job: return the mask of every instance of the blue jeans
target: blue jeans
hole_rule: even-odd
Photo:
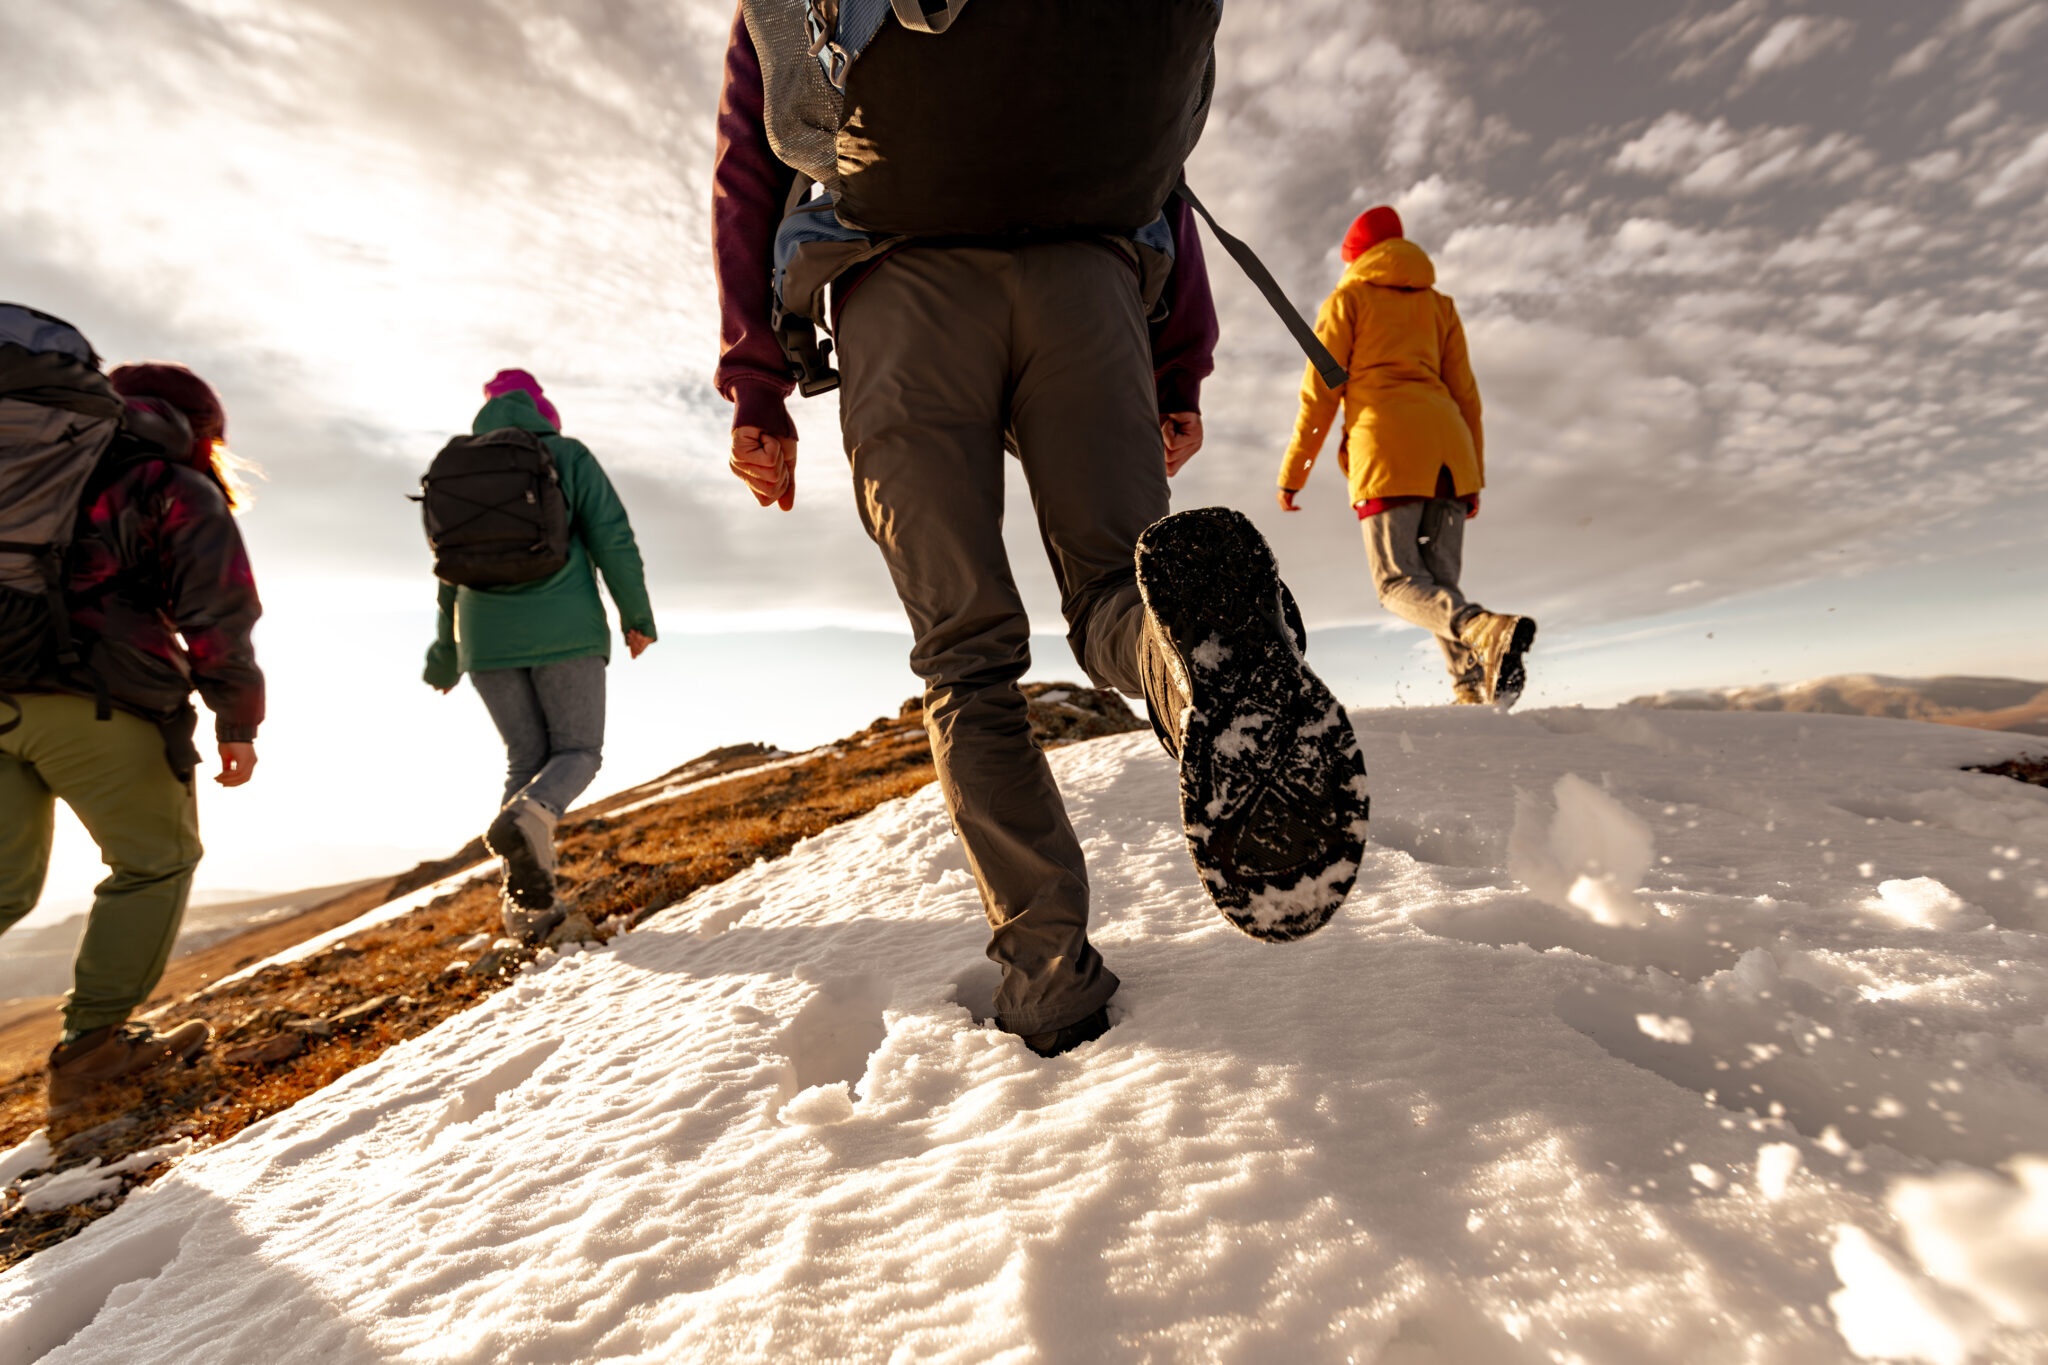
[[[589,785],[601,767],[605,712],[606,659],[593,655],[547,665],[473,672],[469,677],[506,744],[508,760],[503,802],[523,794],[559,818]]]

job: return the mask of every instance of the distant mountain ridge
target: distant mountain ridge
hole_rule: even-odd
[[[1631,699],[1628,706],[1701,711],[1770,711],[1886,717],[1992,730],[2048,736],[2048,683],[2008,678],[1945,676],[1915,679],[1871,674],[1851,674],[1826,677],[1794,683],[1666,692]]]

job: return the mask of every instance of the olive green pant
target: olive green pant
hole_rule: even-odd
[[[194,787],[175,778],[166,760],[162,735],[152,723],[121,711],[101,722],[88,699],[55,695],[18,697],[24,715],[18,727],[0,737],[0,934],[31,912],[43,891],[52,845],[56,799],[65,801],[93,837],[111,874],[99,884],[75,964],[74,985],[63,1012],[67,1029],[82,1031],[120,1022],[149,997],[163,973],[181,922],[201,852]]]

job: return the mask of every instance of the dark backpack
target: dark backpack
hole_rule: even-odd
[[[774,247],[773,326],[801,391],[808,397],[837,387],[828,345],[817,340],[826,284],[903,239],[1004,239],[1109,234],[1131,239],[1141,255],[1173,249],[1162,213],[1177,190],[1253,280],[1332,388],[1347,376],[1247,245],[1222,230],[1182,181],[1182,168],[1202,134],[1214,88],[1214,45],[1223,0],[911,0],[742,0],[743,16],[762,69],[765,131],[775,156],[800,173]]]
[[[105,689],[84,665],[64,597],[66,559],[79,517],[82,495],[119,429],[123,403],[99,370],[99,359],[80,332],[62,320],[21,305],[0,303],[0,734],[18,726],[22,712],[6,690],[87,690],[99,698],[102,717],[108,714]]]
[[[1135,233],[1160,213],[1204,127],[1213,81],[1213,46],[1221,0],[780,0],[743,0],[745,19],[761,61],[769,138],[776,155],[826,189],[843,224],[879,235],[1007,237],[1084,232]]]
[[[442,581],[475,588],[502,587],[536,581],[560,571],[570,560],[569,513],[552,453],[540,435],[513,427],[474,435],[456,436],[440,451],[421,481],[421,501],[427,538],[435,556],[434,571]]]

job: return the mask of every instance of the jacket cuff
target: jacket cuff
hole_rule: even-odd
[[[1201,379],[1182,370],[1172,368],[1157,375],[1155,381],[1159,413],[1164,414],[1200,411]]]
[[[438,642],[427,651],[423,682],[438,689],[452,688],[460,681],[461,675],[457,651],[453,644]]]
[[[235,724],[224,721],[216,721],[216,739],[218,743],[252,743],[257,739],[258,727],[252,724]]]
[[[785,396],[769,385],[755,382],[736,382],[732,387],[735,407],[733,427],[755,426],[765,434],[790,439],[797,438],[797,432],[786,406]]]

